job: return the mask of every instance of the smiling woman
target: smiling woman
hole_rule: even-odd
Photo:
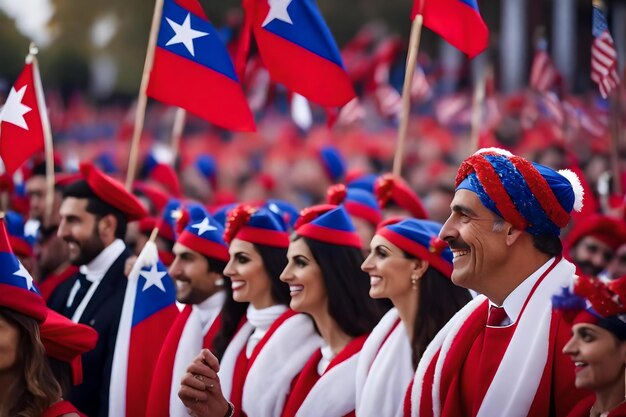
[[[582,276],[577,278],[572,294],[567,288],[559,295],[553,297],[553,307],[562,312],[565,318],[572,322],[572,336],[563,349],[563,353],[569,356],[574,363],[576,376],[575,383],[577,388],[589,389],[595,392],[596,400],[589,414],[593,417],[602,416],[607,417],[626,416],[625,377],[626,355],[626,324],[624,313],[626,313],[626,277],[606,284],[599,280]]]

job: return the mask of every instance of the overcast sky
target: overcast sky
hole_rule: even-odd
[[[52,14],[52,7],[49,0],[0,0],[0,9],[16,21],[17,29],[27,37],[35,41],[38,45],[45,46],[50,42],[50,37],[46,29],[46,25]]]

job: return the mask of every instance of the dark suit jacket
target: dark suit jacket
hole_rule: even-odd
[[[100,335],[95,349],[85,354],[82,359],[83,369],[83,383],[72,388],[68,400],[74,404],[81,412],[91,417],[108,417],[109,386],[111,370],[116,339],[127,283],[127,279],[124,273],[124,265],[126,260],[131,254],[127,248],[114,262],[106,273],[85,309],[79,322],[93,327]],[[76,275],[63,283],[55,290],[48,301],[48,307],[62,314],[70,292],[77,278]]]

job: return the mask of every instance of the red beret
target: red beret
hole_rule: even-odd
[[[52,310],[48,310],[48,314],[46,319],[40,326],[40,330],[41,340],[46,350],[47,355],[53,358],[71,364],[73,381],[75,385],[82,383],[82,373],[81,354],[85,353],[93,349],[96,345],[98,339],[98,335],[97,331],[90,327],[82,324],[78,324]]]
[[[121,183],[105,174],[96,168],[91,162],[80,164],[80,170],[84,178],[93,192],[103,201],[121,211],[129,222],[138,220],[144,217],[148,214],[141,202],[132,194],[127,191]]]
[[[82,175],[79,173],[60,173],[55,175],[55,185],[59,187],[64,187],[77,181],[81,179]]]

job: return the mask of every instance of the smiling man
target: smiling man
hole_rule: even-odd
[[[223,228],[199,204],[188,208],[189,221],[173,247],[175,258],[169,269],[169,274],[176,283],[177,292],[176,297],[178,302],[186,305],[184,309],[170,329],[158,359],[150,390],[146,415],[153,417],[182,417],[190,415],[178,397],[178,387],[188,365],[202,348],[213,348],[213,342],[221,325],[221,309],[227,297],[223,288],[224,277],[223,271],[229,259],[228,247],[223,239]]]
[[[126,278],[123,272],[124,263],[130,254],[123,240],[128,222],[138,220],[147,214],[141,203],[118,182],[99,171],[91,164],[81,164],[81,178],[64,188],[57,235],[67,242],[70,262],[79,268],[79,273],[59,285],[48,299],[49,307],[76,322],[89,325],[97,331],[99,336],[96,348],[83,356],[84,379],[82,384],[71,390],[69,400],[83,413],[90,416],[108,416],[110,375],[117,333],[126,287]]]
[[[561,352],[571,333],[571,327],[557,315],[552,314],[550,297],[559,287],[568,285],[574,277],[575,266],[562,258],[560,231],[569,221],[571,211],[582,207],[582,189],[575,175],[568,171],[557,172],[499,149],[482,149],[464,161],[457,172],[455,196],[451,204],[452,213],[441,230],[440,237],[447,241],[454,255],[452,279],[455,284],[476,291],[481,294],[455,315],[435,338],[424,354],[417,370],[411,394],[411,411],[413,416],[543,416],[588,415],[589,393],[577,390],[574,385],[574,366]]]

